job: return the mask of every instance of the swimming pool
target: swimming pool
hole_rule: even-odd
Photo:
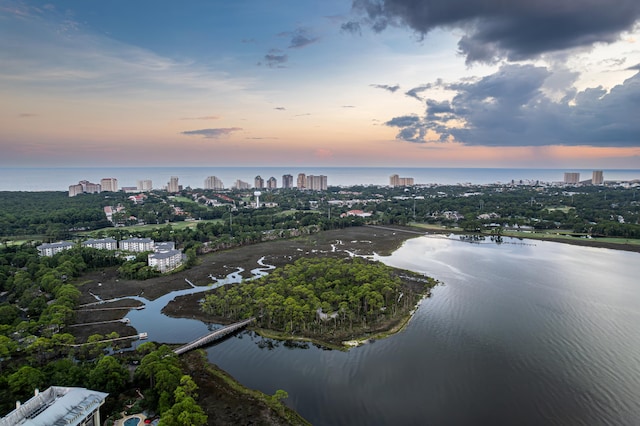
[[[140,424],[141,420],[139,417],[131,417],[124,421],[124,426],[136,426]]]

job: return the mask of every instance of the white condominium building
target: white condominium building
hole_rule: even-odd
[[[101,239],[92,239],[82,242],[82,246],[86,247],[90,247],[98,249],[111,250],[117,250],[118,245],[116,240],[111,238],[105,238]]]
[[[130,238],[132,239],[121,240],[119,243],[119,247],[121,250],[133,252],[137,252],[154,251],[154,241],[149,238]]]
[[[73,185],[69,186],[69,197],[84,193],[100,193],[102,189],[100,184],[92,183],[86,180],[81,180],[77,185]]]
[[[115,178],[103,178],[100,183],[102,191],[115,192],[119,191],[118,190],[118,180]]]
[[[297,177],[297,189],[306,189],[307,187],[307,178],[305,174],[303,173],[299,173]]]
[[[580,173],[576,172],[565,172],[564,175],[564,183],[567,184],[578,184],[580,181]]]
[[[173,175],[167,185],[167,191],[171,193],[175,193],[180,191],[179,184],[178,179],[179,181],[179,178]]]
[[[37,248],[40,256],[45,256],[50,257],[60,252],[73,248],[74,244],[69,242],[63,241],[52,243],[46,243],[39,246]]]
[[[145,192],[150,191],[153,189],[152,184],[152,180],[146,179],[144,180],[138,180],[137,183],[137,190],[139,191],[143,191]]]
[[[306,188],[311,190],[322,191],[327,190],[327,176],[323,175],[316,176],[314,175],[307,175],[306,180]]]
[[[218,177],[214,176],[210,176],[205,179],[204,185],[204,189],[220,190],[224,189],[224,187],[223,183]]]
[[[238,179],[238,180],[235,182],[233,187],[236,189],[249,189],[250,187],[249,183],[243,181]]]
[[[592,184],[595,185],[602,185],[604,184],[603,171],[601,170],[596,170],[598,171],[593,171],[592,176]]]
[[[157,251],[148,255],[148,265],[158,270],[163,273],[170,271],[176,268],[182,264],[182,252],[179,250],[171,249],[167,250]]]
[[[390,176],[390,186],[396,187],[397,186],[413,186],[414,184],[414,178],[406,177],[399,177],[399,175],[395,174]]]

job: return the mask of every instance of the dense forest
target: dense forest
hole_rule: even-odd
[[[118,341],[105,341],[121,337],[114,333],[104,336],[98,334],[90,336],[86,342],[77,343],[68,326],[73,323],[80,294],[75,281],[84,271],[117,265],[120,261],[109,251],[78,247],[50,257],[40,257],[32,244],[0,246],[0,413],[7,413],[14,407],[15,401],[24,401],[33,395],[34,388],[44,389],[49,386],[79,386],[108,392],[115,396],[106,403],[105,411],[110,412],[125,401],[118,399],[120,394],[133,400],[137,396],[129,391],[137,387],[145,390],[144,407],[156,412],[165,413],[168,420],[185,408],[193,417],[188,424],[207,424],[195,402],[195,388],[178,367],[178,358],[169,356],[170,350],[148,343],[140,346],[137,351],[126,356],[112,356],[120,349]],[[136,370],[136,376],[131,381],[128,366],[131,361],[140,362],[142,368]],[[163,425],[175,425],[184,423],[166,422],[163,417]],[[175,391],[183,387],[181,394]]]
[[[81,197],[69,197],[65,192],[0,192],[0,237],[7,236],[42,235],[53,239],[70,236],[70,232],[91,229],[95,229],[112,226],[107,220],[102,207],[109,204],[104,194],[87,194]]]
[[[342,338],[366,333],[380,326],[388,327],[391,322],[398,321],[414,308],[418,300],[436,283],[433,279],[405,271],[400,272],[379,262],[374,262],[359,258],[344,259],[322,258],[301,258],[281,269],[277,269],[265,277],[236,286],[221,287],[212,294],[207,295],[202,303],[202,309],[206,313],[228,321],[254,317],[260,327],[283,332],[322,339]]]
[[[286,238],[304,233],[362,225],[366,223],[406,225],[412,223],[424,223],[460,227],[473,233],[492,227],[527,227],[537,230],[558,230],[595,236],[640,238],[640,198],[636,197],[636,188],[598,186],[560,187],[505,185],[461,186],[434,185],[403,188],[357,186],[346,189],[335,187],[323,192],[280,189],[265,191],[261,199],[266,207],[250,207],[252,196],[250,191],[233,190],[224,192],[196,189],[186,189],[176,196],[160,191],[145,193],[142,201],[133,201],[128,193],[82,194],[72,198],[61,192],[0,192],[0,239],[37,240],[47,242],[108,236],[118,239],[134,236],[152,238],[157,241],[173,241],[185,249],[195,246],[198,253],[279,238]],[[103,209],[107,205],[116,209],[111,222],[107,221]],[[197,226],[166,227],[183,221],[199,221]],[[368,217],[345,215],[351,210],[362,210]],[[147,224],[133,231],[125,226]]]

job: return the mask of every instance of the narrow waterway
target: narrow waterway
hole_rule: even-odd
[[[637,424],[640,413],[640,254],[543,242],[509,239],[502,243],[469,243],[442,237],[420,237],[408,241],[389,257],[376,257],[386,264],[425,273],[445,283],[434,290],[431,298],[424,300],[406,330],[394,336],[345,352],[324,350],[311,345],[300,347],[263,339],[248,331],[208,348],[209,359],[247,386],[271,394],[282,388],[290,394],[286,402],[315,425],[469,425],[488,424],[619,425]],[[162,339],[150,334],[151,339],[166,342],[186,342],[213,327],[198,321],[166,318],[149,305],[146,310],[130,312],[133,327],[145,332],[161,321]]]

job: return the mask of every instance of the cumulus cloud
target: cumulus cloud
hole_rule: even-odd
[[[640,122],[637,117],[640,95],[640,72],[607,92],[603,87],[590,88],[580,92],[573,92],[558,101],[553,99],[544,92],[545,81],[553,75],[547,68],[530,65],[504,65],[496,73],[477,80],[452,83],[445,86],[456,93],[451,101],[426,100],[425,116],[398,116],[386,122],[387,126],[400,128],[396,138],[411,142],[424,142],[428,129],[439,133],[441,141],[454,140],[470,145],[499,146],[583,145],[598,146],[637,146],[640,142]]]
[[[242,130],[242,128],[236,127],[232,127],[230,128],[214,128],[204,129],[185,131],[181,132],[181,134],[191,136],[201,136],[205,138],[213,139],[228,135],[234,132]]]
[[[463,32],[458,44],[460,52],[466,56],[467,63],[478,62],[492,62],[504,58],[514,61],[536,57],[545,52],[560,51],[576,47],[588,47],[596,43],[610,43],[616,41],[622,32],[631,29],[640,18],[640,2],[636,0],[536,0],[511,0],[507,2],[503,0],[353,0],[353,8],[374,31],[379,32],[391,25],[409,27],[422,36],[437,28],[459,29]]]
[[[274,109],[277,110],[284,111],[287,109],[284,107],[275,107]]]
[[[376,84],[371,84],[370,86],[372,87],[381,89],[386,90],[392,93],[396,92],[400,87],[399,85],[395,85],[391,86],[392,85]]]

